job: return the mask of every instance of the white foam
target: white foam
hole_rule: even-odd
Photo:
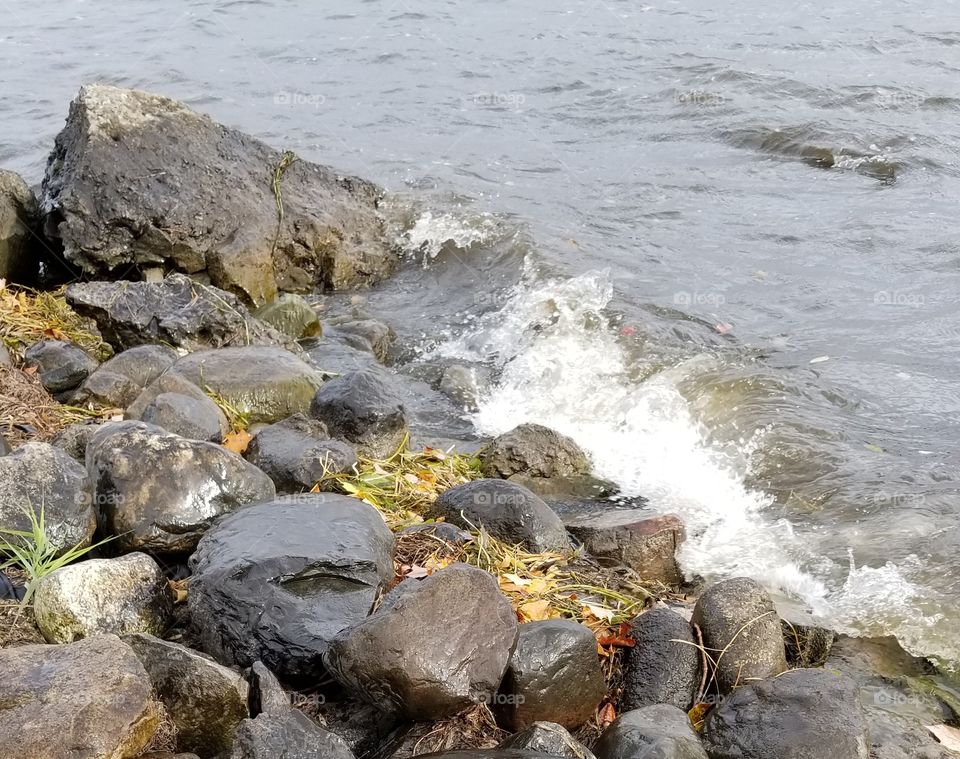
[[[468,218],[457,216],[449,212],[435,214],[429,210],[422,213],[410,228],[403,232],[399,242],[409,257],[420,256],[424,266],[428,265],[429,261],[439,255],[445,244],[451,243],[462,250],[485,242],[497,231],[497,224],[492,214],[486,213]]]

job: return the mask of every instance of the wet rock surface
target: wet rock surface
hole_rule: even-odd
[[[568,731],[558,724],[550,722],[538,721],[511,736],[498,745],[497,750],[513,749],[539,752],[554,757],[563,757],[567,759],[596,759],[593,753],[582,744],[572,737]]]
[[[680,615],[665,607],[658,607],[641,614],[630,623],[630,634],[636,644],[624,650],[624,679],[621,708],[631,710],[655,704],[670,704],[686,712],[692,707],[701,679],[701,656],[690,623]]]
[[[355,694],[381,708],[414,719],[438,719],[479,703],[491,702],[506,669],[518,633],[515,613],[492,576],[482,570],[456,563],[420,581],[406,580],[385,596],[376,612],[335,637],[324,659],[331,674]]]
[[[590,460],[587,454],[570,438],[542,425],[528,423],[521,425],[510,431],[495,438],[480,454],[482,470],[485,476],[504,478],[517,474],[547,478],[559,476],[568,476],[588,473],[590,469]]]
[[[213,400],[204,394],[186,395],[179,393],[160,393],[149,402],[139,416],[143,422],[159,427],[186,439],[221,443],[229,431],[229,424],[224,413]]]
[[[72,458],[82,464],[85,463],[86,448],[89,440],[99,427],[99,424],[91,424],[77,423],[65,427],[50,440],[50,444],[66,453]]]
[[[72,403],[84,403],[90,401],[103,405],[116,408],[125,408],[136,399],[142,389],[153,381],[178,359],[178,354],[171,347],[155,345],[142,345],[124,351],[114,356],[96,369],[77,390],[72,399]]]
[[[387,359],[390,348],[396,336],[391,327],[384,322],[359,312],[330,317],[327,321],[328,328],[327,333],[329,339],[339,341],[356,349],[368,352],[374,355],[379,362],[383,362]]]
[[[256,718],[244,720],[235,731],[233,750],[225,759],[354,759],[354,755],[340,737],[319,727],[300,712],[292,709],[280,714],[262,714]]]
[[[256,318],[268,324],[284,334],[294,339],[299,339],[318,336],[322,331],[320,320],[315,311],[303,297],[292,293],[283,293],[274,300],[259,308],[253,313]]]
[[[59,399],[66,400],[68,393],[82,384],[98,366],[98,362],[75,344],[58,340],[44,340],[30,347],[25,354],[25,367],[36,367],[42,385],[46,390]]]
[[[292,707],[292,701],[291,697],[267,666],[258,661],[253,663],[249,675],[249,715],[256,718],[260,713],[282,714]]]
[[[393,537],[374,508],[349,497],[329,494],[303,494],[254,505],[226,517],[204,536],[190,562],[194,570],[189,599],[190,619],[202,648],[223,663],[249,666],[258,660],[282,677],[316,678],[323,673],[322,655],[337,632],[367,617],[382,585],[393,578]]]
[[[10,171],[0,170],[0,279],[29,283],[39,274],[39,256],[36,249],[37,241],[36,230],[39,210],[37,200],[30,188],[20,176]]]
[[[235,510],[245,504],[273,498],[276,488],[267,476],[238,456],[217,445],[183,438],[142,422],[127,421],[103,425],[90,441],[87,454],[87,468],[106,532],[116,536],[115,545],[124,550],[141,550],[157,553],[177,553],[193,550],[201,536],[217,517]]]
[[[669,705],[653,705],[626,712],[619,717],[605,730],[594,748],[597,759],[689,759],[707,759],[707,755],[685,712]],[[777,754],[768,754],[768,759]]]

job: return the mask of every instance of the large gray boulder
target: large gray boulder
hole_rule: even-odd
[[[44,519],[44,531],[50,543],[60,555],[76,546],[86,546],[90,544],[96,528],[96,515],[85,469],[64,451],[48,443],[31,442],[0,458],[0,529],[27,531],[31,529],[30,510],[38,518],[42,515]]]
[[[625,712],[606,728],[594,748],[597,759],[708,759],[706,752],[686,713],[671,705],[661,704]],[[765,759],[780,758],[776,753],[770,752]]]
[[[454,564],[420,581],[406,580],[389,593],[374,614],[342,632],[332,642],[323,660],[331,674],[354,693],[386,711],[398,713],[415,720],[430,720],[448,716],[478,703],[491,703],[505,671],[518,633],[515,613],[490,574],[468,565]]]
[[[32,645],[0,650],[0,755],[9,759],[125,759],[139,756],[151,742],[161,720],[159,705],[154,698],[148,675],[132,650],[116,636],[105,634],[62,646]]]
[[[571,620],[546,620],[520,624],[517,642],[492,708],[499,722],[512,730],[519,730],[539,721],[554,722],[570,729],[579,727],[593,717],[607,690],[597,652],[597,639],[591,629]]]
[[[40,580],[34,600],[34,612],[37,624],[47,641],[53,643],[69,643],[78,639],[106,633],[122,634],[142,632],[160,635],[168,625],[172,610],[172,599],[164,573],[152,558],[142,553],[131,553],[115,559],[88,559],[56,570]]]
[[[725,694],[735,687],[754,680],[778,675],[787,669],[785,648],[779,616],[769,595],[759,583],[749,578],[734,578],[713,584],[701,595],[694,609],[692,623],[700,626],[704,645],[708,651],[716,652],[714,658],[719,660],[715,675],[720,691]]]
[[[232,752],[226,755],[224,759],[354,759],[354,755],[340,737],[319,727],[299,711],[290,709],[280,714],[262,714],[255,718],[244,720],[236,730]]]
[[[191,559],[193,570],[189,599],[190,619],[202,648],[223,663],[250,666],[258,659],[283,678],[315,678],[323,674],[322,655],[337,632],[367,617],[382,586],[395,577],[392,558],[394,539],[379,513],[371,506],[347,496],[328,494],[306,494],[253,505],[227,516],[205,535]]]
[[[291,339],[253,317],[237,297],[213,286],[199,283],[182,274],[172,274],[159,282],[101,281],[74,283],[67,288],[65,297],[69,305],[78,313],[94,320],[105,341],[119,351],[138,346],[161,343],[191,351],[237,345],[274,345],[288,343]]]
[[[385,240],[382,220],[377,208],[382,191],[373,185],[277,151],[243,133],[225,127],[175,101],[157,95],[103,85],[87,85],[71,105],[66,125],[56,139],[43,184],[46,235],[61,240],[66,259],[91,274],[106,275],[123,268],[164,266],[188,273],[206,272],[215,285],[257,305],[270,301],[281,290],[308,291],[317,287],[348,288],[375,282],[393,270],[397,257]]]
[[[547,478],[587,474],[591,466],[589,456],[570,438],[542,425],[525,423],[495,438],[479,454],[483,474],[488,477],[508,478],[516,474],[523,474],[533,477]]]
[[[115,545],[124,550],[141,550],[156,553],[190,552],[215,519],[246,504],[271,499],[275,494],[273,483],[265,474],[225,448],[211,443],[185,439],[143,422],[125,421],[104,425],[93,436],[88,446],[86,464],[105,532],[116,536]]]
[[[701,656],[690,623],[680,615],[666,607],[658,607],[641,614],[630,622],[630,633],[636,644],[624,650],[624,679],[621,708],[630,710],[661,703],[670,704],[686,712],[692,707],[701,679]]]
[[[712,759],[821,759],[827,754],[833,759],[867,759],[870,755],[868,735],[858,687],[847,677],[819,669],[802,669],[788,672],[776,677],[754,682],[737,689],[708,713],[704,733],[704,742]]]
[[[463,527],[484,527],[492,536],[511,544],[520,544],[534,552],[570,550],[570,542],[560,517],[536,495],[526,488],[511,482],[494,479],[483,479],[459,485],[444,491],[427,510],[427,516],[435,518],[443,517],[447,522]]]
[[[0,170],[0,279],[30,283],[39,272],[39,259],[34,252],[38,212],[37,200],[32,191],[20,176],[10,171]]]
[[[240,674],[185,646],[146,634],[134,634],[124,638],[142,663],[153,685],[155,694],[162,702],[176,729],[177,750],[194,752],[201,757],[213,757],[232,748],[234,730],[248,715],[248,698],[249,686]]]

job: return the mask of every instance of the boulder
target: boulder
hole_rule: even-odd
[[[126,759],[139,756],[149,745],[160,723],[160,708],[153,696],[147,673],[131,649],[116,636],[106,635],[89,638],[64,646],[32,645],[0,649],[0,743],[2,756],[19,759]]]
[[[391,327],[383,321],[373,318],[366,314],[354,313],[355,314],[330,317],[327,321],[327,340],[339,341],[356,349],[372,353],[380,363],[386,360],[391,346],[397,336]]]
[[[257,305],[270,301],[280,290],[309,291],[319,286],[338,289],[370,284],[392,272],[398,258],[386,239],[378,206],[382,190],[358,178],[346,176],[273,149],[247,135],[218,124],[175,101],[157,95],[98,84],[85,86],[71,105],[67,122],[49,159],[42,194],[47,236],[61,240],[66,259],[90,274],[104,276],[118,270],[163,266],[191,274],[205,271],[215,285]]]
[[[491,575],[468,565],[454,564],[420,581],[405,580],[386,596],[375,613],[342,632],[332,642],[323,660],[331,674],[352,692],[386,711],[394,712],[414,720],[431,720],[448,716],[478,703],[491,703],[506,669],[518,633],[515,612]]]
[[[520,626],[516,646],[492,706],[498,721],[512,730],[519,730],[539,721],[553,722],[568,728],[578,728],[593,716],[606,693],[606,685],[598,657],[596,636],[588,627],[573,621],[560,619],[530,622]]]
[[[822,759],[828,746],[830,759],[868,759],[870,754],[866,723],[856,684],[848,678],[825,670],[801,669],[763,680],[750,683],[734,691],[708,713],[704,731],[704,742],[711,757],[718,759],[733,757],[740,759]]]
[[[80,463],[85,464],[86,449],[90,438],[96,432],[100,425],[96,423],[76,423],[63,428],[50,440],[50,444],[66,453],[72,458]]]
[[[246,459],[269,475],[280,493],[292,493],[310,489],[325,476],[350,471],[358,462],[356,454],[350,446],[340,441],[330,440],[326,427],[323,423],[300,414],[296,415],[260,430],[250,442],[244,454]]]
[[[25,354],[25,367],[36,368],[41,383],[47,391],[59,399],[64,401],[70,392],[80,386],[98,366],[98,362],[75,344],[58,340],[43,340],[30,347]]]
[[[187,397],[194,401],[202,403],[212,400],[208,394],[195,384],[178,374],[167,372],[161,375],[144,389],[133,403],[129,405],[125,413],[125,419],[141,420],[147,409],[160,394],[173,394]],[[184,428],[183,420],[178,413],[170,417],[164,416],[166,422],[177,428]],[[229,427],[228,421],[217,405],[219,423],[225,432]],[[168,431],[181,434],[177,429],[169,429]],[[192,424],[188,429],[194,429]]]
[[[156,553],[190,552],[205,531],[216,518],[249,503],[271,499],[276,494],[273,484],[265,474],[226,449],[211,443],[185,439],[154,426],[133,420],[103,425],[92,438],[87,450],[87,472],[93,484],[104,530],[117,538],[114,544],[123,550],[143,550]]]
[[[522,486],[501,479],[478,480],[451,488],[442,493],[426,512],[429,517],[443,518],[448,522],[465,528],[483,526],[492,536],[511,544],[521,544],[533,552],[564,551],[570,550],[570,542],[561,520],[541,499]]]
[[[570,438],[542,425],[528,423],[522,424],[510,431],[497,437],[480,453],[481,466],[484,476],[504,478],[520,473],[535,477],[545,477],[568,476],[588,473],[591,465],[588,455]]]
[[[611,510],[598,514],[593,514],[565,520],[566,527],[582,544],[586,552],[606,564],[627,566],[636,571],[641,578],[671,585],[681,584],[684,578],[676,559],[676,552],[685,537],[684,523],[675,515],[650,516],[631,510]]]
[[[320,375],[311,367],[296,356],[283,348],[262,346],[248,346],[199,351],[183,357],[170,368],[164,377],[170,374],[176,375],[221,398],[238,412],[245,415],[248,423],[274,423],[299,412],[306,412],[322,382]]]
[[[143,553],[132,553],[115,559],[88,559],[56,570],[39,581],[34,601],[34,612],[37,624],[47,641],[53,643],[69,643],[75,640],[105,633],[122,634],[142,632],[160,635],[167,628],[172,610],[172,599],[164,573],[152,558]]]
[[[593,750],[598,759],[701,759],[709,759],[686,713],[671,705],[661,704],[625,712],[604,730]],[[765,759],[780,756],[772,752]]]
[[[230,426],[223,412],[211,398],[202,393],[190,396],[179,393],[160,393],[145,407],[139,416],[143,422],[156,426],[187,439],[221,443],[229,432]]]
[[[226,755],[224,759],[354,759],[354,755],[340,737],[318,726],[300,712],[290,709],[281,714],[262,714],[255,718],[244,720],[236,730],[232,752]]]
[[[92,401],[108,407],[125,408],[136,399],[142,389],[152,382],[178,359],[178,354],[170,347],[158,345],[141,345],[124,351],[111,358],[94,371],[83,383],[73,397],[72,402],[79,403]]]
[[[670,704],[686,712],[691,708],[701,681],[701,656],[690,623],[676,612],[662,606],[649,610],[633,619],[630,625],[630,634],[635,642],[635,646],[624,649],[623,671],[624,675],[621,709],[630,710],[656,704]]]
[[[539,721],[532,724],[501,742],[497,747],[498,750],[523,750],[543,753],[553,757],[563,757],[567,759],[596,759],[593,753],[571,736],[565,728],[558,724],[550,722]]]
[[[83,383],[70,398],[71,404],[80,405],[89,403],[110,408],[124,408],[137,398],[142,389],[128,377],[111,371],[100,368],[93,372]]]
[[[259,660],[283,678],[316,678],[323,673],[322,655],[337,632],[367,617],[382,586],[393,579],[393,536],[376,509],[356,499],[332,494],[304,494],[250,506],[226,517],[204,536],[190,562],[193,569],[189,600],[191,621],[203,649],[225,663],[248,666]]]
[[[34,250],[38,238],[35,231],[38,218],[38,204],[33,192],[20,176],[10,171],[0,170],[0,278],[12,282],[32,282],[39,273],[39,259]]]
[[[781,627],[785,643],[787,661],[790,668],[810,668],[823,666],[829,657],[835,638],[834,631],[820,624],[805,610],[778,604],[777,608],[781,621]]]
[[[133,634],[124,639],[141,661],[153,685],[155,694],[162,702],[176,729],[177,750],[194,752],[201,757],[214,757],[223,751],[229,751],[233,743],[233,733],[242,720],[248,717],[248,684],[238,673],[218,664],[211,659],[182,645],[145,634]]]
[[[29,442],[0,459],[0,529],[29,531],[31,527],[30,510],[37,517],[44,516],[44,530],[48,540],[59,556],[74,547],[90,545],[96,526],[96,516],[85,469],[64,451],[47,443]]]
[[[126,350],[137,346],[161,343],[190,351],[230,346],[261,345],[280,345],[291,340],[267,324],[253,317],[244,305],[233,295],[210,285],[201,284],[181,274],[173,274],[159,282],[77,282],[68,287],[65,296],[68,304],[79,314],[94,320],[104,339],[117,350]]]
[[[251,717],[256,717],[262,713],[275,714],[282,714],[292,707],[292,701],[289,693],[285,690],[276,677],[261,661],[253,662],[249,675],[249,713]]]
[[[716,681],[722,693],[726,693],[736,686],[743,685],[751,680],[778,675],[786,670],[785,646],[778,614],[769,596],[760,584],[750,578],[734,578],[713,584],[701,595],[695,607],[692,622],[700,627],[705,647],[716,652],[725,651],[716,672]]]
[[[326,382],[316,393],[310,405],[310,415],[326,424],[332,436],[354,444],[362,454],[374,458],[387,458],[397,451],[407,439],[408,431],[405,409],[400,399],[381,377],[371,371],[361,370],[342,375]]]
[[[318,719],[325,728],[341,737],[353,753],[359,757],[369,757],[374,756],[387,758],[392,736],[405,729],[402,725],[398,728],[400,718],[395,714],[387,712],[341,689],[332,697],[322,697],[317,705]]]
[[[298,339],[319,336],[322,330],[319,318],[314,310],[302,296],[290,293],[285,293],[280,295],[274,300],[255,310],[254,316],[264,322],[270,325],[282,333],[294,339]]]

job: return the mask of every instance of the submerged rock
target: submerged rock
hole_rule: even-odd
[[[709,759],[685,712],[670,705],[662,704],[649,706],[623,713],[603,733],[594,748],[597,759],[704,759]],[[765,759],[781,759],[780,755],[770,752]],[[712,759],[720,759],[718,755]]]
[[[345,288],[370,284],[392,272],[398,257],[386,242],[378,204],[382,190],[368,183],[277,151],[245,134],[223,126],[179,103],[161,96],[99,84],[84,86],[72,104],[65,128],[58,134],[43,183],[46,234],[62,241],[65,258],[88,273],[103,276],[118,270],[162,266],[188,273],[206,272],[215,285],[257,305],[270,301],[280,290],[307,291],[318,287]],[[278,197],[282,197],[283,217],[278,219]]]
[[[34,609],[37,625],[49,643],[65,643],[103,633],[123,634],[141,632],[161,635],[169,622],[172,609],[172,599],[165,576],[155,561],[144,553],[133,553],[114,559],[88,559],[56,570],[43,578],[38,585],[34,601]]]
[[[588,473],[590,469],[590,460],[587,454],[570,438],[542,425],[527,423],[519,426],[510,431],[495,438],[480,454],[482,470],[486,477],[508,478],[515,474],[523,474],[534,477],[562,477]]]
[[[104,528],[109,534],[117,536],[115,544],[123,550],[142,550],[159,553],[175,553],[193,550],[202,535],[215,519],[246,504],[275,497],[275,487],[265,474],[226,449],[211,443],[185,439],[143,422],[125,421],[102,426],[92,438],[87,450],[87,470],[93,485]]]
[[[386,711],[395,712],[417,721],[443,718],[478,703],[491,703],[506,669],[518,633],[515,612],[490,573],[462,564],[454,564],[420,581],[406,580],[386,595],[375,613],[342,632],[332,642],[324,658],[329,672],[352,692]]]
[[[497,750],[524,750],[538,752],[554,757],[562,757],[566,759],[596,759],[593,753],[571,736],[565,728],[558,724],[550,722],[540,721],[533,723],[526,728],[506,739],[497,746]]]
[[[636,644],[624,650],[624,679],[621,708],[630,710],[656,704],[670,704],[686,712],[692,707],[701,678],[701,656],[690,623],[678,614],[663,606],[644,612],[630,622],[630,634]]]
[[[30,347],[25,354],[25,366],[36,368],[41,383],[48,392],[64,401],[68,394],[82,384],[98,366],[97,361],[80,348],[72,343],[56,340],[43,340]]]
[[[12,282],[31,283],[39,273],[39,257],[36,253],[36,230],[38,219],[38,206],[36,197],[24,180],[12,171],[0,170],[0,278]]]
[[[322,330],[319,318],[314,310],[302,296],[290,293],[283,293],[273,301],[257,309],[254,313],[255,317],[268,324],[284,334],[294,339],[299,339],[321,335]]]
[[[189,599],[191,621],[203,649],[223,663],[250,666],[258,659],[278,675],[288,678],[315,678],[323,673],[321,656],[337,632],[367,617],[381,587],[393,578],[393,536],[374,507],[345,496],[329,494],[306,494],[253,505],[227,516],[204,536],[190,562],[194,570]]]
[[[226,755],[225,759],[354,759],[354,755],[340,737],[319,727],[298,711],[289,708],[285,713],[275,714],[264,713],[253,719],[245,719],[236,730],[232,752]]]
[[[327,320],[327,339],[340,342],[359,350],[372,353],[380,363],[386,361],[391,345],[396,338],[392,328],[384,322],[364,314],[355,313],[351,315],[345,315],[332,317]]]
[[[4,757],[20,759],[121,759],[139,756],[149,745],[160,723],[160,712],[146,672],[132,650],[116,636],[103,634],[64,646],[34,645],[0,649],[0,745]]]

